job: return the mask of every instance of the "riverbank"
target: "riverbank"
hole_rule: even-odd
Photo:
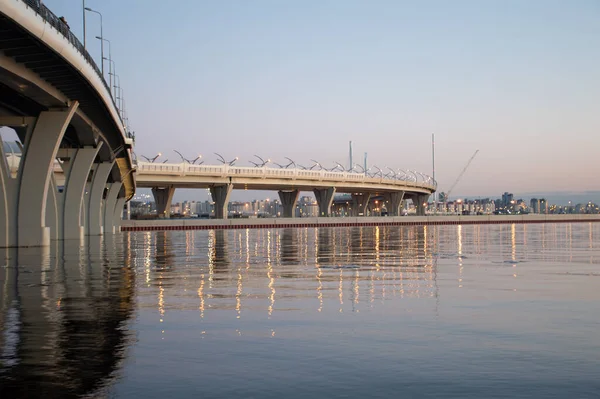
[[[334,218],[279,218],[257,219],[167,219],[145,220],[122,220],[121,231],[143,231],[237,229],[278,228],[303,227],[341,227],[364,226],[402,226],[425,225],[457,225],[480,224],[517,224],[540,223],[569,223],[600,222],[600,215],[534,215],[492,215],[470,216],[422,216],[386,217],[356,217]]]

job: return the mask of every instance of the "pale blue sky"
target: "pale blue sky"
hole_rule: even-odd
[[[436,133],[437,178],[441,192],[448,189],[476,148],[481,151],[455,191],[455,195],[498,195],[503,191],[524,192],[598,189],[600,138],[600,2],[593,0],[561,1],[542,0],[480,1],[211,1],[89,0],[85,4],[104,13],[104,36],[112,41],[112,52],[125,94],[131,123],[137,135],[136,154],[152,155],[160,152],[176,162],[175,148],[192,158],[199,152],[210,162],[216,162],[215,151],[229,158],[239,156],[243,166],[255,154],[281,161],[285,155],[307,164],[311,158],[333,166],[333,160],[347,163],[348,141],[353,140],[357,162],[368,151],[370,164],[431,171],[430,133]],[[82,4],[80,0],[44,0],[57,15],[65,15],[72,29],[81,37]],[[88,46],[99,61],[98,16],[88,13]]]

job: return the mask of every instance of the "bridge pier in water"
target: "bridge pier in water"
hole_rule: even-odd
[[[313,190],[319,209],[319,216],[326,217],[331,216],[331,208],[336,190],[335,186],[330,188],[320,189],[315,189]]]
[[[429,194],[413,194],[408,197],[412,200],[415,207],[417,217],[418,216],[425,216],[425,207],[429,197]]]
[[[351,216],[356,216],[354,217],[361,216],[366,216],[367,210],[368,205],[371,197],[371,193],[364,193],[360,194],[352,194],[352,207]]]
[[[404,195],[404,191],[397,192],[393,192],[385,193],[383,197],[386,204],[386,208],[389,216],[401,216],[401,212],[403,201]]]
[[[166,187],[156,187],[152,188],[152,193],[154,197],[155,201],[156,209],[158,218],[170,218],[170,214],[172,199],[176,188],[172,185],[170,185]]]
[[[121,192],[122,184],[121,182],[115,182],[107,184],[109,186],[105,201],[104,216],[104,234],[114,234],[118,225],[118,221],[114,218],[117,213],[116,207],[119,201],[118,202],[119,193]],[[122,213],[122,207],[121,210]]]
[[[101,235],[104,233],[103,212],[103,205],[105,206],[103,198],[109,174],[113,167],[114,162],[102,162],[95,165],[94,171],[89,189],[87,208],[88,206],[87,221],[88,229],[87,234],[91,236]]]
[[[97,155],[103,143],[101,141],[97,147],[87,147],[76,149],[60,149],[59,158],[63,159],[63,169],[66,176],[64,190],[59,197],[61,196],[63,221],[62,226],[63,230],[62,239],[77,239],[83,242],[86,233],[84,225],[86,221],[85,218],[84,196],[86,184],[91,171],[93,162]]]
[[[63,137],[80,103],[74,101],[68,109],[57,111],[45,111],[40,114],[32,125],[28,123],[24,139],[24,148],[16,184],[16,196],[14,205],[16,206],[17,220],[9,236],[17,240],[8,244],[12,246],[48,246],[50,242],[50,227],[46,225],[46,202],[52,176],[53,164]]]
[[[211,196],[214,202],[214,206],[215,216],[216,219],[227,219],[228,215],[228,208],[227,210],[230,195],[233,188],[233,184],[226,184],[224,185],[217,185],[210,187]]]
[[[22,151],[19,158],[13,154],[10,163],[3,150],[0,162],[0,247],[24,247],[49,246],[52,240],[77,240],[81,245],[88,234],[97,235],[103,233],[103,226],[110,225],[109,231],[113,231],[121,219],[115,219],[117,203],[124,204],[125,198],[119,181],[118,187],[107,200],[103,199],[105,188],[115,161],[95,163],[104,144],[101,140],[95,145],[83,145],[68,148],[63,139],[78,108],[78,102],[74,101],[68,108],[43,111],[36,117],[0,117],[0,126],[12,127],[20,138]],[[100,217],[103,208],[105,213],[110,213],[110,217]]]
[[[283,209],[283,217],[291,218],[295,217],[295,207],[298,200],[299,194],[299,190],[294,190],[292,191],[278,191],[279,196]]]

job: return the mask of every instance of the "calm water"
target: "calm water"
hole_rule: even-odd
[[[120,234],[102,243],[98,238],[82,250],[68,243],[46,255],[35,249],[2,253],[0,276],[0,398],[41,397],[107,397],[310,398],[471,397],[600,398],[600,224],[576,224],[294,229],[140,233]]]

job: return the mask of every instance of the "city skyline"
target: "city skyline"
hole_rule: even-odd
[[[481,151],[455,191],[464,197],[497,192],[508,186],[515,192],[584,191],[595,189],[595,172],[600,164],[593,150],[600,145],[600,118],[593,106],[599,102],[598,55],[590,50],[600,45],[600,28],[594,21],[600,7],[590,0],[567,5],[559,1],[503,2],[477,2],[473,1],[413,3],[384,1],[373,3],[331,1],[326,3],[281,4],[263,1],[251,3],[180,2],[177,7],[161,2],[87,0],[86,5],[103,13],[104,36],[111,41],[112,56],[128,101],[129,119],[137,135],[135,153],[152,156],[160,151],[176,162],[175,149],[192,158],[202,153],[207,163],[216,162],[215,151],[246,165],[255,154],[281,162],[288,156],[303,164],[314,158],[325,163],[346,162],[348,141],[353,140],[357,160],[367,151],[371,164],[431,172],[431,133],[436,134],[436,175],[440,191],[448,190],[476,148]],[[81,3],[64,0],[44,1],[58,15],[64,15],[77,36],[82,36]],[[99,18],[87,15],[87,49],[99,62]],[[160,102],[153,92],[160,86]]]

